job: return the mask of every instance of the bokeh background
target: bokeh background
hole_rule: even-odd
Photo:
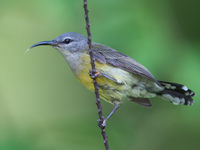
[[[104,149],[102,138],[96,121],[98,117],[95,102],[94,94],[81,85],[74,77],[64,59],[56,50],[50,47],[39,47],[34,49],[27,54],[24,54],[25,50],[34,43],[45,40],[50,40],[63,33],[71,31],[78,32],[86,35],[83,11],[81,0],[20,0],[16,1],[12,0],[1,0],[0,3],[0,150],[100,150]],[[194,150],[199,149],[200,145],[200,86],[200,18],[199,1],[173,0],[125,0],[121,1],[111,0],[89,0],[90,17],[92,34],[93,40],[115,48],[130,56],[144,65],[154,74],[157,79],[177,82],[185,84],[196,92],[195,103],[192,107],[180,106],[175,106],[165,101],[158,99],[152,99],[153,107],[150,109],[144,108],[134,103],[124,103],[114,117],[109,120],[107,130],[109,138],[110,146],[113,150],[189,150]],[[102,102],[105,114],[109,113],[112,108],[110,104]]]

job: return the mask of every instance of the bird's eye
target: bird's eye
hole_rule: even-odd
[[[66,40],[65,38],[63,42],[66,44],[70,44],[68,43],[72,42],[72,40],[68,38],[66,38]]]

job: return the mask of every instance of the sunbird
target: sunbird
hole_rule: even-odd
[[[104,119],[104,126],[107,121],[125,100],[131,101],[147,107],[151,107],[152,105],[149,98],[159,97],[168,101],[176,105],[180,104],[187,105],[193,105],[193,101],[192,97],[196,94],[192,90],[188,89],[187,86],[181,84],[162,81],[156,80],[152,74],[142,65],[133,59],[128,56],[102,44],[94,42],[92,42],[92,51],[94,56],[96,68],[97,80],[99,87],[99,93],[101,98],[110,103],[114,105],[114,108],[108,116]],[[72,32],[67,32],[50,41],[45,41],[39,42],[29,47],[32,48],[43,45],[49,45],[57,49],[64,57],[69,66],[74,74],[82,84],[86,86],[89,90],[94,90],[93,82],[89,75],[89,73],[91,70],[90,58],[88,50],[89,48],[88,43],[88,39],[84,36],[78,33]]]

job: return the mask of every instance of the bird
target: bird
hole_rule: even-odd
[[[114,108],[104,121],[105,126],[106,122],[114,113],[124,101],[131,101],[139,104],[146,107],[150,107],[152,106],[150,98],[159,97],[168,101],[176,105],[182,104],[183,105],[192,105],[194,101],[193,100],[193,96],[196,94],[186,86],[178,83],[169,82],[157,80],[148,69],[133,59],[126,55],[112,48],[96,42],[92,42],[92,50],[95,62],[97,78],[97,82],[99,86],[99,93],[101,98],[110,103],[114,105]],[[87,38],[81,34],[74,32],[67,32],[50,41],[45,41],[39,42],[31,46],[29,50],[35,47],[40,46],[47,45],[51,46],[55,48],[63,55],[71,70],[81,83],[89,89],[93,91],[94,89],[93,80],[90,78],[89,73],[91,71],[90,56],[88,51],[89,47]]]

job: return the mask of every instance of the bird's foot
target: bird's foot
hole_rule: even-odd
[[[98,126],[101,128],[105,128],[107,126],[106,121],[108,120],[103,119],[105,120],[97,120],[98,122]]]
[[[93,79],[101,76],[101,73],[96,71],[97,72],[93,72],[93,70],[90,70],[89,73],[90,77]]]

